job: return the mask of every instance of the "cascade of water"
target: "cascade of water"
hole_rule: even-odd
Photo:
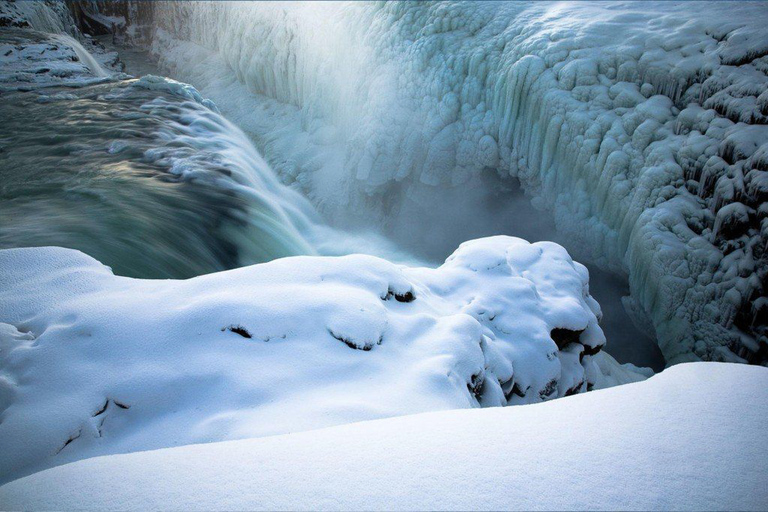
[[[53,39],[65,45],[70,46],[77,55],[80,61],[89,68],[89,69],[96,77],[106,77],[110,75],[101,65],[81,44],[81,43],[71,36],[67,34],[60,33],[52,36]]]

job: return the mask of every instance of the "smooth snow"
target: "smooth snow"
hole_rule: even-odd
[[[721,363],[692,363],[675,366],[647,381],[529,406],[476,410],[453,410],[364,422],[301,433],[94,458],[48,470],[0,487],[0,502],[8,509],[29,509],[328,510],[765,510],[768,506],[765,476],[768,471],[768,446],[765,442],[765,419],[768,414],[768,369]]]

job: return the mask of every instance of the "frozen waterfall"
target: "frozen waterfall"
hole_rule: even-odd
[[[271,3],[267,4],[171,2],[152,4],[153,50],[164,65],[197,84],[213,80],[212,65],[221,58],[240,82],[258,96],[260,108],[284,123],[252,122],[250,131],[284,181],[305,193],[323,213],[343,224],[376,220],[391,234],[418,238],[430,233],[410,230],[414,216],[427,209],[429,230],[440,230],[439,222],[457,223],[451,213],[468,201],[467,216],[488,202],[488,187],[503,192],[507,180],[517,177],[537,207],[552,211],[558,230],[579,256],[629,278],[631,294],[624,302],[638,325],[650,325],[669,363],[697,359],[766,362],[765,250],[768,240],[765,206],[768,141],[768,39],[764,34],[768,12],[761,3],[707,4],[704,10],[691,3],[532,4],[520,3]],[[436,205],[433,196],[458,197]],[[493,212],[482,214],[493,223]]]

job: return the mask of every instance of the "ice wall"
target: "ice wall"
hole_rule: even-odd
[[[768,39],[765,35],[768,13],[762,3],[409,3],[275,3],[161,2],[154,5],[154,49],[168,66],[191,67],[189,43],[219,54],[249,90],[282,104],[296,107],[304,144],[295,132],[275,130],[264,144],[281,155],[273,163],[286,181],[301,189],[331,217],[370,211],[394,230],[402,228],[402,206],[437,189],[472,190],[488,175],[518,178],[536,205],[553,211],[557,226],[583,254],[604,267],[628,274],[632,293],[625,305],[640,324],[651,324],[668,362],[699,359],[762,362],[768,360],[766,277],[768,143]],[[338,149],[332,173],[320,158],[327,147]]]

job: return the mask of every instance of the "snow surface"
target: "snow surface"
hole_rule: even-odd
[[[198,85],[218,103],[236,107],[225,112],[252,131],[283,180],[302,190],[327,216],[369,222],[372,215],[395,233],[411,225],[421,203],[432,209],[430,190],[457,188],[469,197],[488,174],[518,178],[539,207],[550,208],[560,229],[591,261],[629,276],[632,295],[624,302],[638,323],[652,327],[668,362],[702,359],[767,362],[765,277],[768,228],[765,209],[768,101],[768,10],[763,2],[462,3],[170,3],[154,4],[153,51],[175,75]],[[227,72],[261,97],[259,110],[233,98],[231,87],[216,89]],[[259,121],[244,121],[256,110]]]
[[[517,238],[495,237],[465,243],[438,269],[401,267],[372,256],[318,257],[300,256],[184,280],[143,280],[114,276],[108,268],[82,253],[60,247],[0,250],[0,426],[0,478],[6,481],[54,465],[96,455],[292,432],[375,418],[434,410],[533,403],[611,385],[643,379],[651,373],[618,363],[600,350],[606,342],[599,325],[600,307],[588,294],[588,272],[558,245],[546,242],[532,244]]]
[[[768,447],[765,442],[765,418],[768,413],[768,369],[723,363],[691,363],[674,366],[646,381],[535,405],[507,408],[444,411],[358,423],[286,435],[93,458],[45,471],[0,487],[0,502],[8,509],[142,509],[311,510],[320,509],[371,510],[413,509],[504,510],[765,510],[768,506],[765,476],[768,471]]]

